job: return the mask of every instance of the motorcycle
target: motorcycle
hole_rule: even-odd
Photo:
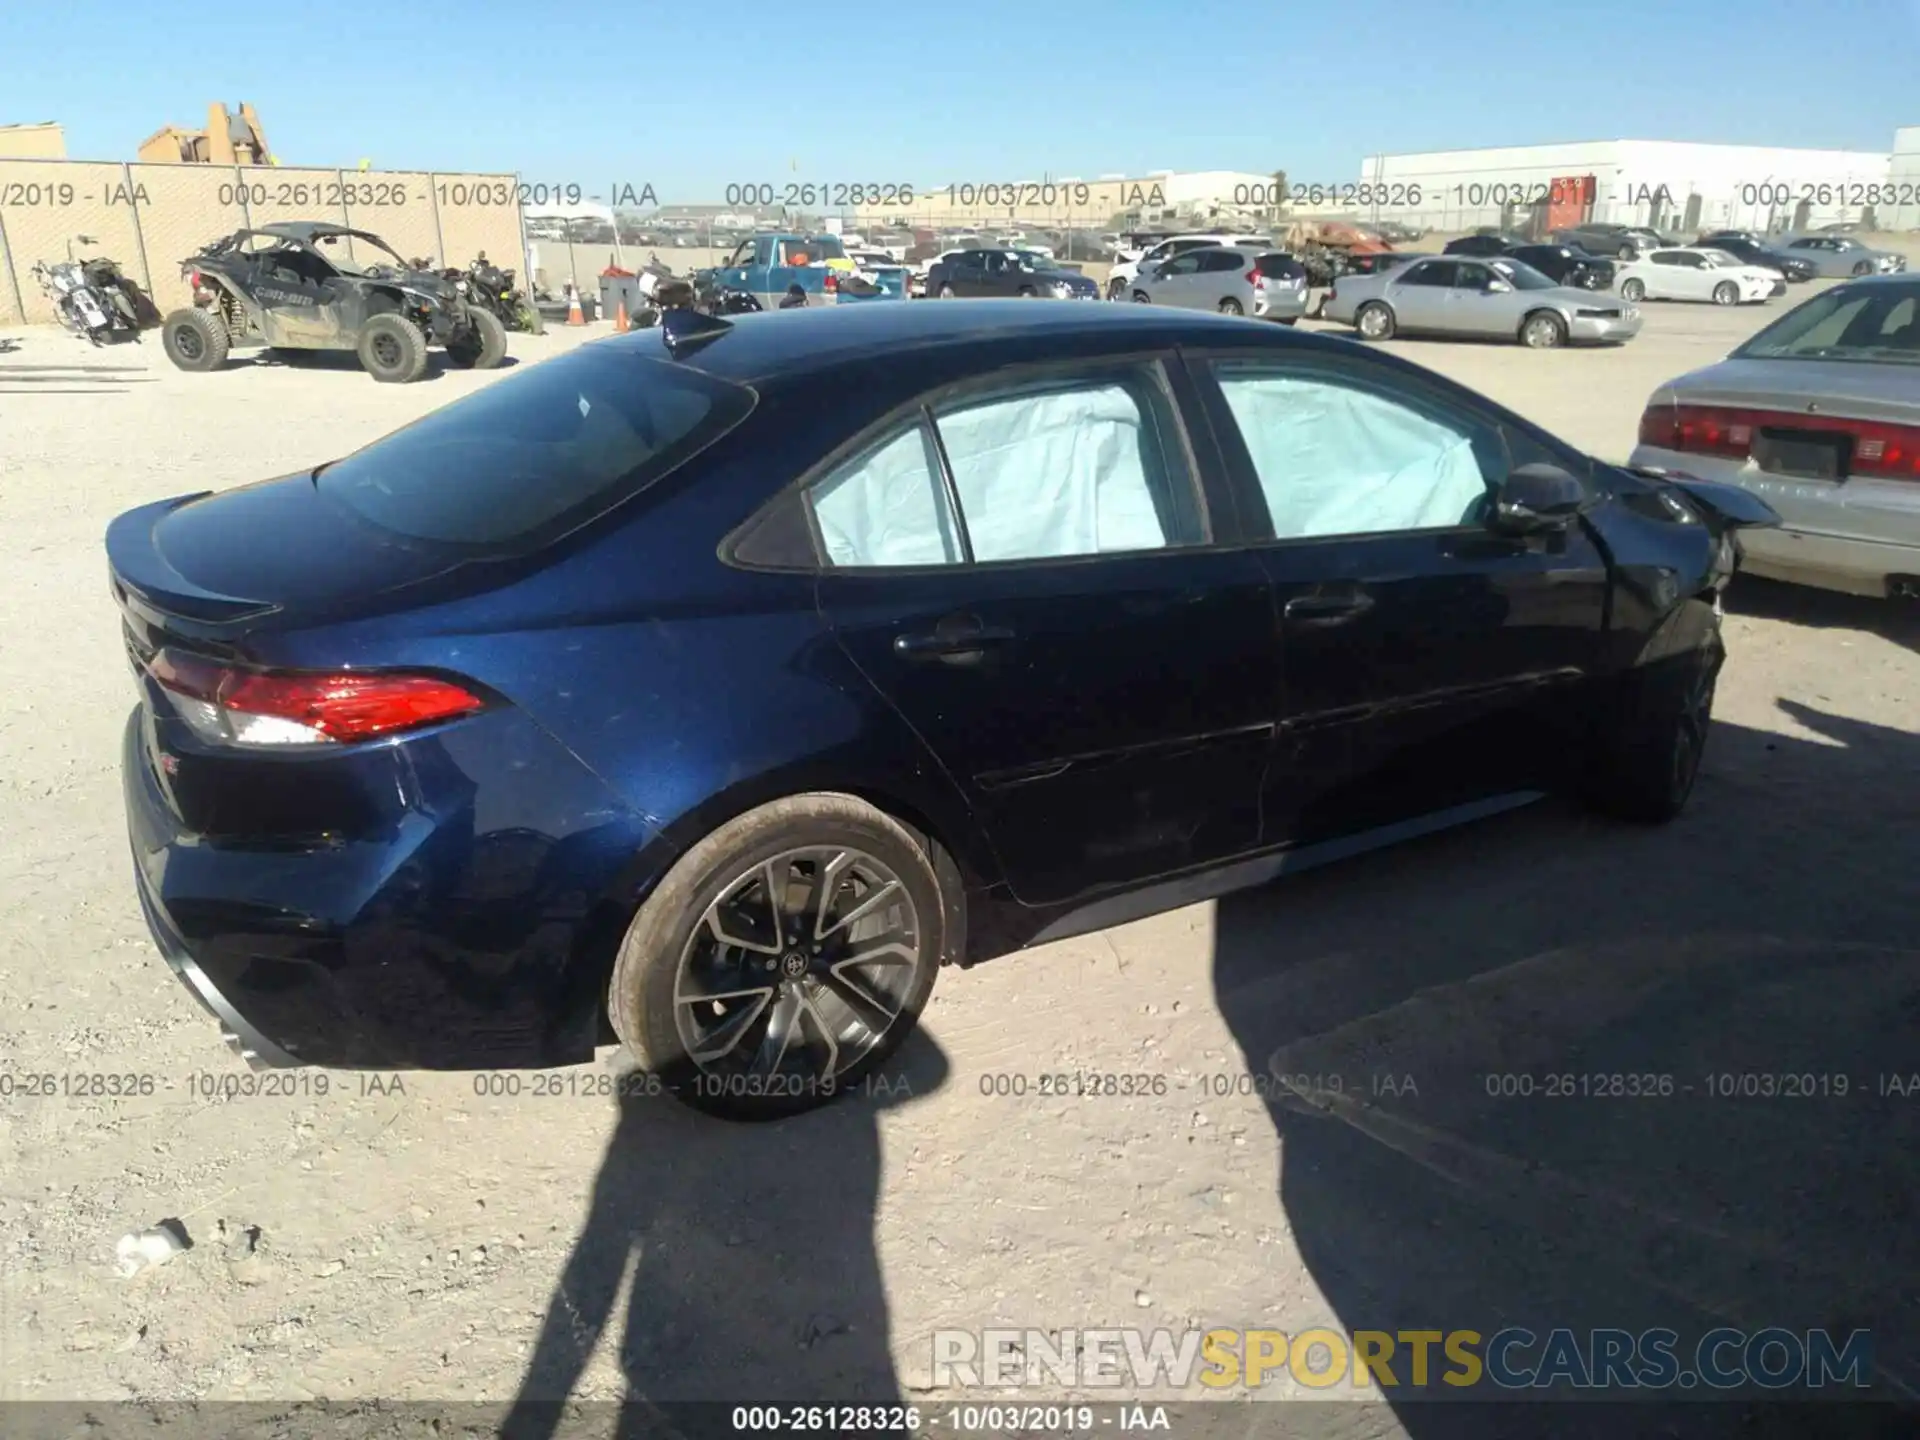
[[[31,272],[54,306],[63,327],[98,347],[129,335],[137,342],[140,330],[158,320],[152,306],[134,282],[124,276],[116,262],[106,256],[77,261],[74,256],[74,243],[85,246],[97,243],[93,236],[79,235],[67,241],[67,260],[50,265],[43,261],[35,263]]]
[[[515,271],[494,266],[482,250],[466,270],[448,267],[438,272],[443,279],[453,283],[469,304],[491,311],[507,330],[543,335],[545,325],[536,307],[523,292],[514,287]],[[423,258],[412,262],[417,269],[432,268],[431,260]]]
[[[538,311],[525,294],[515,287],[515,271],[494,266],[481,250],[465,274],[468,299],[490,309],[507,329],[536,334],[544,334],[544,323]]]

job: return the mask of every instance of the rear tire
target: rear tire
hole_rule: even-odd
[[[1383,302],[1373,301],[1361,306],[1354,319],[1356,333],[1364,340],[1378,342],[1392,339],[1397,329],[1396,319],[1391,309]]]
[[[473,307],[468,313],[469,327],[449,338],[446,348],[449,361],[460,368],[487,370],[498,367],[506,357],[507,341],[505,327],[492,312]]]
[[[362,366],[376,381],[384,383],[410,383],[419,380],[427,365],[427,348],[425,338],[414,324],[398,313],[386,312],[371,316],[364,325],[356,350]]]
[[[1712,299],[1715,304],[1721,306],[1732,306],[1737,304],[1740,298],[1739,287],[1730,281],[1723,281],[1716,285],[1712,292]]]
[[[218,314],[196,307],[178,309],[168,315],[162,323],[163,348],[169,359],[181,370],[196,373],[205,373],[219,368],[228,357],[231,337],[223,320]]]
[[[1135,291],[1132,295],[1132,299],[1133,303],[1144,304],[1152,303],[1150,297],[1145,291]]]
[[[532,303],[523,301],[519,306],[518,317],[519,326],[524,332],[536,335],[543,335],[545,330],[544,321],[538,310]]]
[[[1710,643],[1673,668],[1636,670],[1622,680],[1628,689],[1611,734],[1602,735],[1586,785],[1587,804],[1602,813],[1637,823],[1658,824],[1673,820],[1684,808],[1695,784],[1708,734],[1717,676],[1726,654],[1717,635]]]
[[[1217,308],[1220,314],[1234,316],[1244,315],[1244,307],[1235,299],[1228,297],[1221,300]]]
[[[854,1088],[896,1050],[916,1025],[942,962],[961,953],[964,923],[952,862],[892,817],[853,796],[817,792],[779,800],[747,812],[713,831],[677,861],[639,909],[622,943],[609,984],[608,1009],[613,1028],[641,1068],[692,1107],[732,1120],[771,1120],[815,1108]],[[899,897],[863,913],[881,889],[851,895],[843,914],[884,924],[886,935],[912,938],[870,948],[905,958],[860,966],[858,988],[880,1023],[861,1023],[807,937],[824,929],[819,904],[838,915],[837,886],[822,899],[814,888],[837,872],[817,862],[811,879],[787,856],[817,848],[820,854],[856,855],[899,885]],[[787,1036],[770,1071],[758,1080],[739,1069],[774,1045],[773,1028],[781,1004],[790,1004]],[[778,873],[784,935],[774,939],[766,896],[776,893],[757,877]],[[743,1015],[726,1049],[729,1002]],[[808,1069],[786,1069],[796,1038]],[[841,1045],[864,1045],[850,1063],[840,1064]],[[720,995],[719,1003],[686,997],[703,990]],[[797,883],[803,893],[797,909],[791,895]],[[851,886],[852,867],[838,873]]]

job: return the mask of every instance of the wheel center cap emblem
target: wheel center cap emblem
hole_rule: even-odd
[[[792,951],[783,956],[780,963],[782,972],[787,978],[798,978],[808,970],[808,957],[799,951]]]

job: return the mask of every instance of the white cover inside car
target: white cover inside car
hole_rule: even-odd
[[[1160,548],[1167,543],[1152,492],[1145,447],[1154,443],[1138,404],[1124,385],[1112,385],[1003,397],[948,413],[937,420],[977,560],[998,561]],[[890,566],[953,563],[960,558],[938,477],[917,428],[902,434],[825,482],[813,493],[814,508],[829,557],[836,566]]]
[[[1221,373],[1220,385],[1253,460],[1277,538],[1288,539],[1412,530],[1470,523],[1488,488],[1468,434],[1367,391],[1314,379],[1276,375],[1238,375]]]
[[[821,484],[813,493],[813,507],[829,558],[835,566],[905,566],[956,563],[961,556],[939,477],[928,452],[922,430],[916,425]]]
[[[987,561],[1162,548],[1167,540],[1154,504],[1143,446],[1149,443],[1139,405],[1123,385],[1107,385],[1003,398],[940,416],[937,421],[977,560]]]

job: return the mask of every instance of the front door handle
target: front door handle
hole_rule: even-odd
[[[910,659],[932,658],[939,659],[963,658],[977,655],[990,645],[1005,643],[1015,639],[1013,630],[965,622],[943,622],[929,633],[897,635],[892,644],[897,654]]]
[[[1337,625],[1351,621],[1370,611],[1375,603],[1371,595],[1358,592],[1340,594],[1303,595],[1292,598],[1284,605],[1283,616],[1287,623],[1296,627]]]

